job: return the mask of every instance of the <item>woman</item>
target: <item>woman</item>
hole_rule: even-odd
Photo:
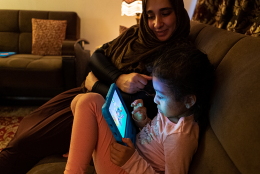
[[[90,85],[93,91],[105,96],[111,82],[115,82],[123,92],[124,99],[127,105],[138,98],[143,98],[144,102],[149,104],[153,104],[153,97],[149,96],[149,85],[136,85],[136,78],[139,83],[140,79],[144,80],[148,83],[152,82],[142,75],[150,75],[149,65],[153,63],[155,53],[158,53],[166,44],[174,44],[180,39],[187,38],[190,28],[188,15],[184,7],[182,0],[143,0],[143,13],[141,17],[140,26],[133,26],[117,38],[96,51],[92,56],[91,65],[91,69],[99,81],[95,83],[91,75],[87,77],[85,85],[86,87],[91,80],[94,86]],[[0,154],[0,171],[4,173],[25,173],[29,170],[40,160],[45,157],[53,154],[64,153],[68,152],[69,148],[72,123],[73,123],[73,117],[70,106],[71,102],[76,95],[82,92],[81,88],[75,88],[58,95],[40,107],[32,113],[23,119],[14,138],[4,150]],[[155,7],[154,9],[146,9],[148,3],[154,3],[158,6],[165,3],[168,8],[163,9]],[[148,108],[148,115],[156,115],[150,113]],[[109,74],[104,70],[109,69]],[[134,86],[131,88],[128,86]]]

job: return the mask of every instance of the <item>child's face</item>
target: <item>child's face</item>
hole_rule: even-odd
[[[175,97],[170,91],[167,86],[163,83],[156,77],[153,76],[153,86],[156,92],[156,95],[154,99],[154,102],[157,104],[158,112],[160,112],[165,116],[171,121],[175,123],[177,123],[180,117],[187,116],[188,110],[185,105],[185,102],[183,101],[176,101]]]

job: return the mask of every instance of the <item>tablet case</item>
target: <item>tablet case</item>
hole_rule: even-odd
[[[0,58],[5,58],[10,56],[16,54],[16,52],[0,52]]]
[[[130,138],[134,145],[135,145],[136,133],[136,131],[130,114],[125,104],[118,88],[115,83],[111,84],[111,85],[106,97],[106,100],[103,106],[102,107],[102,113],[112,132],[117,142],[121,144],[126,145],[126,144],[122,142],[122,138],[126,138]],[[112,101],[112,98],[114,94],[116,91],[122,104],[125,110],[127,115],[126,122],[125,132],[125,136],[123,137],[122,136],[110,112],[109,113],[109,108]]]

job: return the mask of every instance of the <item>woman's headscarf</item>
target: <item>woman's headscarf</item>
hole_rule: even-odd
[[[106,56],[110,58],[113,64],[120,70],[124,72],[138,72],[142,73],[145,67],[144,62],[148,59],[154,54],[161,48],[168,44],[173,44],[179,39],[185,38],[189,35],[190,29],[190,20],[187,12],[184,7],[183,0],[169,0],[176,15],[176,26],[175,30],[169,39],[165,41],[160,41],[149,27],[148,22],[148,17],[146,13],[146,6],[148,0],[143,0],[142,3],[143,12],[141,16],[140,23],[140,27],[139,25],[135,25],[131,27],[114,40],[109,44],[108,48],[104,49]]]

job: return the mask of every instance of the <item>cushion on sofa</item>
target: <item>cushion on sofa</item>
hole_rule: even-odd
[[[57,56],[61,55],[62,42],[65,40],[67,21],[65,20],[45,20],[32,18],[32,54],[37,55],[48,55]]]
[[[62,64],[62,60],[61,56],[44,56],[36,55],[18,54],[9,57],[0,59],[0,72],[1,76],[0,81],[1,85],[0,87],[1,95],[15,96],[15,95],[19,96],[20,93],[23,93],[24,95],[37,97],[39,96],[46,97],[50,97],[56,93],[60,93],[64,90],[63,71]]]
[[[28,174],[63,174],[64,172],[67,161],[67,158],[62,157],[62,155],[60,154],[58,155],[54,155],[46,157],[37,163],[31,170],[26,173]],[[93,163],[90,163],[87,170],[85,174],[96,174],[95,167],[94,169]]]
[[[223,147],[234,164],[241,173],[258,173],[260,169],[259,161],[260,157],[260,128],[259,123],[260,119],[259,115],[260,111],[259,103],[260,93],[260,83],[259,79],[260,69],[260,51],[259,47],[260,43],[260,39],[247,36],[237,42],[228,52],[219,65],[216,71],[217,76],[212,105],[210,113],[210,123],[215,134]]]
[[[260,43],[260,39],[247,36],[237,33],[233,33],[204,24],[193,22],[191,26],[191,30],[190,37],[197,47],[208,55],[210,62],[213,63],[216,69],[216,80],[212,96],[211,105],[209,116],[209,120],[210,124],[201,142],[190,166],[190,174],[200,174],[204,173],[217,174],[221,173],[225,174],[246,173],[259,173],[260,169],[259,161],[260,153],[260,147],[259,134],[260,130],[259,123],[259,115],[260,109],[259,105],[260,91],[259,92],[260,85],[259,80],[260,68],[260,51],[259,47]]]
[[[0,51],[4,51],[2,52],[9,51],[15,52],[19,51],[19,47],[18,44],[19,40],[19,36],[18,31],[19,33],[18,18],[18,11],[10,10],[6,10],[4,11],[0,11]],[[8,20],[8,19],[12,19],[13,20]]]
[[[226,30],[215,28],[217,27],[212,27],[208,28],[208,25],[204,24],[195,25],[199,23],[196,22],[192,22],[191,25],[192,29],[189,37],[191,41],[193,41],[197,48],[199,49],[206,54],[207,54],[211,62],[216,68],[233,45],[242,38],[247,36],[238,33],[234,33],[226,32]]]

